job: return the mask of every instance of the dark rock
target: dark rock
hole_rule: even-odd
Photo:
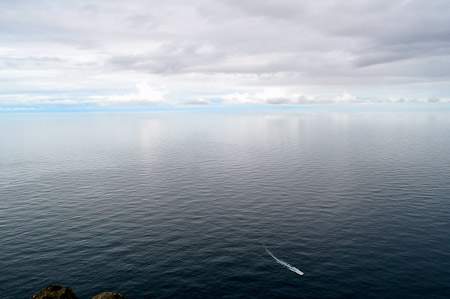
[[[74,292],[73,291],[70,287],[64,287],[52,284],[46,287],[42,290],[36,295],[33,296],[32,299],[78,299]]]
[[[119,293],[108,292],[105,292],[101,293],[92,298],[93,299],[128,299],[125,296]]]

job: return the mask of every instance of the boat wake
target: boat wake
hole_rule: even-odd
[[[299,275],[303,276],[304,274],[302,271],[295,267],[284,261],[279,259],[272,254],[265,245],[264,247],[267,252],[276,262],[285,267],[291,271]]]

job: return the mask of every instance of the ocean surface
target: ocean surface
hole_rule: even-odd
[[[450,298],[450,110],[312,109],[245,111],[162,111],[139,113],[110,113],[0,114],[0,298],[29,298],[47,285],[53,283],[70,286],[80,298],[89,298],[103,291],[118,291],[130,298]],[[305,273],[302,277],[277,261],[274,257]]]

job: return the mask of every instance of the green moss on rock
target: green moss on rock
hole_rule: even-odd
[[[51,284],[32,297],[32,299],[78,299],[73,290],[69,287],[64,287],[53,284]],[[127,299],[125,296],[119,293],[107,292],[103,292],[93,297],[93,299]]]
[[[128,299],[125,296],[119,293],[108,292],[105,292],[101,293],[92,298],[93,299]]]
[[[53,284],[50,285],[46,287],[37,294],[32,297],[32,299],[78,299],[74,292],[73,291],[70,287],[64,287]]]

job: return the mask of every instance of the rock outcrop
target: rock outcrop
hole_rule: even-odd
[[[108,292],[105,292],[101,293],[92,298],[93,299],[128,299],[125,296],[119,293]]]
[[[74,292],[73,291],[70,287],[64,287],[53,284],[51,284],[43,289],[36,295],[31,298],[34,299],[78,299]]]
[[[32,297],[32,299],[78,299],[78,298],[70,287],[64,287],[52,284],[43,289],[37,294]],[[107,292],[102,292],[91,299],[127,299],[125,296],[119,293]]]

